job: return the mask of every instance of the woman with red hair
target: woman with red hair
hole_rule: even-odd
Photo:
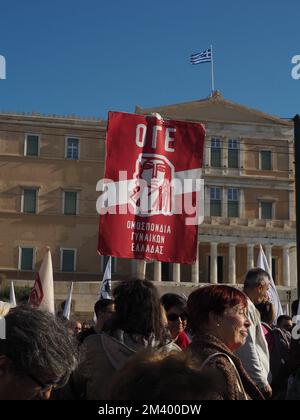
[[[191,293],[188,299],[187,306],[188,317],[190,326],[194,335],[193,340],[189,347],[188,351],[198,360],[201,367],[204,371],[208,371],[217,378],[219,399],[230,400],[263,399],[262,395],[243,367],[241,361],[233,353],[245,343],[247,337],[250,324],[248,317],[247,298],[242,292],[232,287],[223,285],[214,285],[200,288]]]

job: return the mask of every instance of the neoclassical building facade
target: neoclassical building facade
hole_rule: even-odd
[[[283,120],[224,99],[218,91],[207,99],[174,105],[144,109],[136,106],[136,112],[145,115],[156,112],[166,119],[179,119],[202,122],[206,128],[205,162],[203,173],[205,188],[205,222],[199,227],[198,262],[190,268],[175,265],[167,270],[167,277],[176,282],[185,281],[188,277],[194,283],[227,283],[231,284],[242,283],[246,272],[250,268],[256,266],[259,246],[263,245],[276,284],[286,290],[296,287],[296,279],[294,173],[293,125],[291,121]],[[154,279],[160,281],[165,271],[164,264],[154,263]],[[142,273],[146,267],[141,267]]]
[[[147,115],[157,111],[163,118],[202,122],[206,129],[205,158],[203,173],[205,188],[205,222],[199,226],[198,249],[198,260],[193,266],[162,263],[148,263],[119,259],[113,261],[113,270],[115,279],[130,275],[151,279],[170,290],[174,287],[190,290],[200,283],[211,283],[242,284],[246,271],[256,265],[259,247],[263,246],[276,283],[284,300],[285,294],[296,287],[296,265],[295,198],[293,156],[293,123],[226,100],[217,91],[207,99],[173,105],[148,108],[136,107],[135,113]],[[50,246],[52,251],[55,279],[61,282],[77,281],[80,290],[79,282],[100,281],[106,260],[96,254],[99,218],[96,209],[97,192],[96,183],[104,174],[106,121],[73,117],[9,114],[1,113],[0,118],[0,166],[1,170],[0,187],[0,273],[13,280],[32,280],[41,262],[46,246]]]

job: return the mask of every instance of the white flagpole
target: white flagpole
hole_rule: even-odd
[[[212,45],[210,46],[211,50],[211,84],[212,90],[211,95],[213,95],[214,91],[214,69],[213,52],[213,47]]]

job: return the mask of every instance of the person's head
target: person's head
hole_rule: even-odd
[[[162,313],[158,293],[156,288],[150,281],[134,279],[130,279],[121,282],[114,290],[115,314],[112,323],[111,330],[120,329],[130,334],[138,334],[148,338],[153,336],[158,340],[162,340],[164,329],[162,318]]]
[[[74,334],[77,335],[80,333],[81,333],[82,329],[82,325],[80,321],[75,321],[74,328]]]
[[[185,329],[187,325],[186,304],[186,299],[181,296],[177,294],[171,293],[165,293],[161,298],[161,302],[165,309],[168,321],[168,327],[170,331],[172,338],[175,339],[178,335],[180,333]]]
[[[277,328],[279,328],[286,331],[291,332],[293,328],[293,324],[292,317],[291,317],[287,315],[282,315],[278,317],[277,322]]]
[[[110,299],[101,299],[96,302],[96,303],[94,307],[94,311],[96,315],[97,321],[97,331],[101,332],[103,328],[105,323],[110,319],[111,319],[115,312],[115,308],[114,301]]]
[[[244,287],[244,291],[255,305],[259,304],[268,299],[268,295],[267,293],[269,288],[270,282],[270,278],[268,273],[264,270],[260,268],[253,268],[248,271],[245,278]]]
[[[151,353],[140,353],[129,360],[121,370],[116,373],[111,384],[109,398],[112,400],[212,400],[215,396],[215,387],[213,377],[209,376],[201,371],[198,363],[191,358],[190,355],[184,352],[178,352],[169,354],[153,352]]]
[[[13,399],[17,400],[48,399],[53,388],[63,385],[68,379],[71,373],[77,367],[77,351],[72,340],[68,335],[66,329],[59,320],[56,320],[52,314],[35,309],[29,306],[19,306],[10,310],[5,318],[6,326],[6,339],[0,341],[0,400]]]
[[[89,323],[87,322],[82,322],[81,331],[85,331],[90,329],[91,327]]]
[[[265,301],[257,305],[256,306],[256,307],[260,313],[261,317],[261,321],[269,325],[270,326],[272,326],[275,320],[276,315],[275,312],[275,308],[273,304],[269,301]]]
[[[206,333],[211,334],[218,338],[232,351],[234,351],[244,344],[248,335],[248,329],[250,325],[248,317],[247,297],[240,291],[232,287],[223,285],[214,285],[199,288],[192,292],[189,296],[187,304],[188,320],[193,333],[196,335]]]
[[[8,313],[11,308],[11,305],[7,302],[0,301],[0,317],[5,317]]]

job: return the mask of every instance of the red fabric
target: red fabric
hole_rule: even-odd
[[[184,331],[180,333],[179,334],[176,341],[175,342],[182,350],[186,349],[190,344],[191,342],[186,333]]]
[[[171,120],[161,120],[156,117],[114,112],[110,112],[108,121],[106,153],[105,177],[107,188],[97,202],[97,210],[102,203],[99,232],[98,252],[102,255],[108,255],[118,257],[190,264],[194,263],[196,259],[198,223],[187,225],[186,220],[195,216],[187,211],[195,206],[196,192],[196,183],[181,183],[182,191],[176,182],[185,179],[193,180],[201,178],[205,132],[203,124]],[[117,186],[124,185],[128,185],[127,195],[110,193]],[[143,203],[151,209],[144,212]],[[190,204],[188,210],[186,206],[188,199]],[[121,181],[119,171],[123,171]],[[177,211],[180,204],[182,211]]]

